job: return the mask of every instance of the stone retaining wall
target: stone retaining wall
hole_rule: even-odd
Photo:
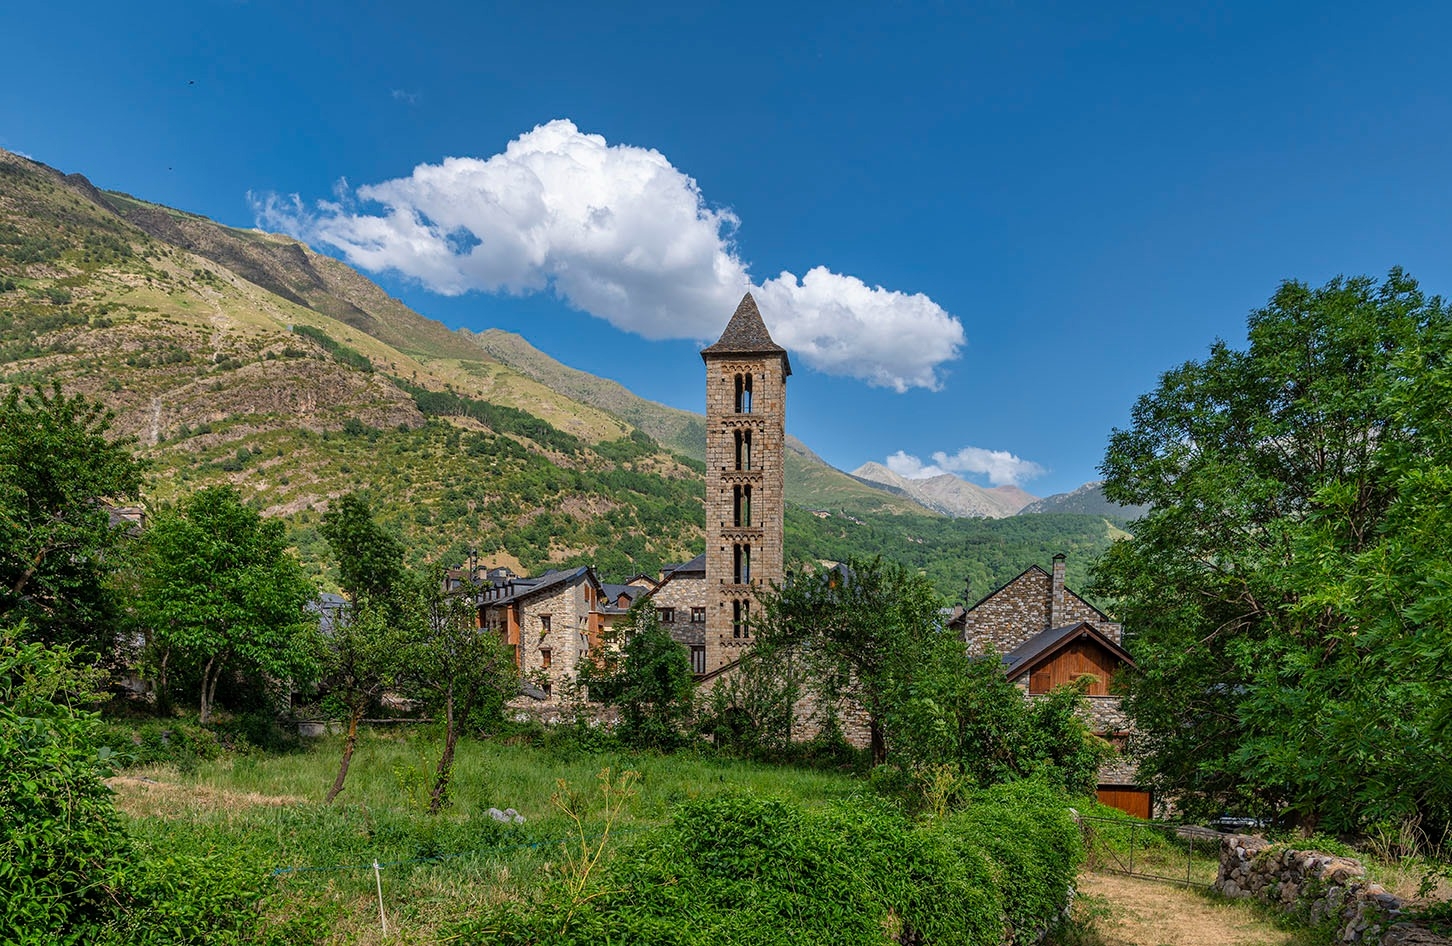
[[[1338,941],[1399,946],[1452,944],[1452,940],[1403,920],[1406,904],[1381,886],[1366,879],[1363,866],[1358,860],[1274,844],[1258,836],[1230,835],[1222,840],[1219,872],[1213,888],[1228,897],[1254,897],[1290,913],[1300,913],[1315,925],[1332,918],[1336,924]]]

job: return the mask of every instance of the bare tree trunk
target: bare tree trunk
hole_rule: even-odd
[[[878,720],[874,717],[869,722],[871,754],[873,765],[880,765],[885,762],[887,749],[884,735]]]
[[[155,682],[156,692],[156,707],[158,712],[165,714],[171,709],[167,690],[167,665],[169,661],[170,653],[169,647],[163,652],[159,666],[157,678]]]
[[[210,658],[205,665],[201,687],[199,718],[199,725],[206,725],[210,722],[211,708],[211,702],[208,689],[214,690],[214,685],[209,688],[213,667],[216,662],[216,656]]]
[[[330,804],[342,790],[356,745],[358,732],[358,725],[367,706],[366,701],[354,707],[350,713],[349,726],[339,771],[334,782],[325,799],[325,804]]]
[[[451,778],[455,747],[458,735],[454,717],[454,696],[451,688],[445,702],[446,718],[446,731],[445,746],[436,771],[436,781],[430,797],[429,814],[436,814],[441,810],[446,797],[448,785]]]

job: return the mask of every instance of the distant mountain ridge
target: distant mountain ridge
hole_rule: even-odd
[[[918,479],[905,478],[877,462],[867,462],[849,474],[859,480],[904,495],[933,510],[952,517],[1003,518],[1014,515],[1036,498],[1016,486],[982,487],[949,473]]]
[[[1052,495],[1030,503],[1021,510],[1021,514],[1058,513],[1083,514],[1108,517],[1122,521],[1133,521],[1148,512],[1149,506],[1122,506],[1105,498],[1102,480],[1089,482],[1069,492]]]

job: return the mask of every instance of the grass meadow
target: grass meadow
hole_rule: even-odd
[[[501,900],[525,896],[561,867],[564,845],[616,843],[667,819],[675,804],[733,788],[784,798],[811,807],[869,791],[865,782],[848,774],[743,762],[686,753],[664,756],[562,747],[555,751],[496,740],[460,742],[449,807],[435,817],[425,812],[440,741],[418,730],[407,734],[364,732],[345,789],[331,806],[321,802],[337,771],[342,739],[326,736],[288,753],[228,755],[216,760],[130,767],[110,781],[133,832],[147,849],[162,858],[170,851],[223,852],[275,877],[278,892],[270,909],[278,916],[306,910],[333,929],[338,942],[433,942],[445,927]],[[639,774],[608,835],[602,809],[601,774],[607,771],[614,785],[627,770]],[[489,808],[514,808],[526,821],[504,825],[488,815]],[[389,934],[385,940],[379,913],[379,882]]]

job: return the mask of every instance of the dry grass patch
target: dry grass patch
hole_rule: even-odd
[[[1206,946],[1213,943],[1228,946],[1291,946],[1297,941],[1291,932],[1279,929],[1245,901],[1219,901],[1180,886],[1119,875],[1086,871],[1079,875],[1079,890],[1094,918],[1094,934],[1085,946]]]
[[[107,778],[106,783],[117,795],[117,807],[128,816],[139,818],[153,817],[174,818],[185,815],[212,812],[234,812],[256,807],[277,807],[304,803],[306,799],[296,796],[266,794],[225,790],[199,785],[182,785],[141,775],[126,775]]]

